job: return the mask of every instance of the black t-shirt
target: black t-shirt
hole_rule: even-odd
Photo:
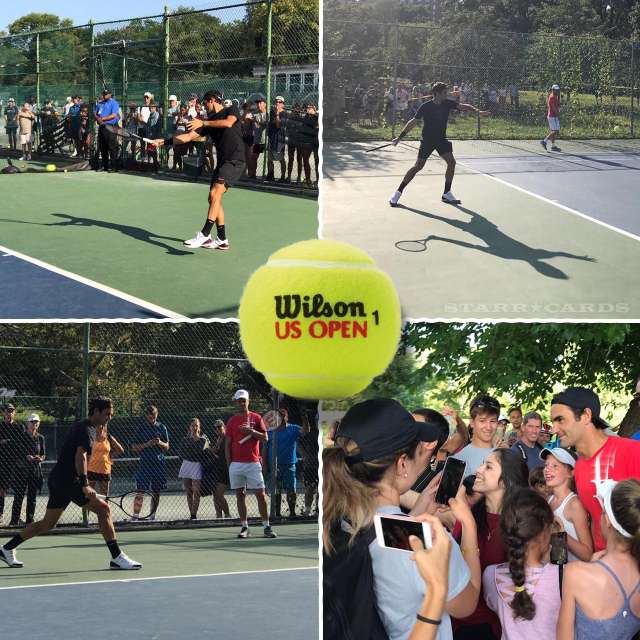
[[[0,465],[5,466],[12,466],[15,461],[16,455],[16,443],[24,432],[24,426],[20,423],[15,421],[7,424],[4,420],[0,422]]]
[[[86,419],[73,425],[58,455],[57,463],[53,468],[50,475],[51,479],[62,484],[71,484],[77,479],[78,475],[76,470],[75,459],[76,452],[78,447],[83,447],[89,460],[91,453],[92,444],[95,439],[95,427]]]
[[[297,133],[299,144],[316,144],[318,140],[319,129],[317,128],[318,124],[318,115],[305,113],[301,120],[301,125]]]
[[[180,448],[180,457],[184,460],[195,462],[204,462],[204,453],[203,453],[209,444],[207,436],[200,436],[197,440],[187,436],[183,441]]]
[[[436,104],[432,99],[420,105],[414,117],[416,119],[423,119],[422,140],[438,141],[446,138],[446,131],[449,114],[451,110],[456,110],[459,106],[457,102],[446,98],[442,103]]]
[[[209,113],[206,120],[223,120],[230,116],[234,116],[237,120],[231,127],[225,128],[204,128],[201,130],[211,137],[216,147],[218,158],[218,167],[227,161],[236,162],[245,160],[245,154],[240,121],[240,113],[238,108],[234,103],[230,107],[226,107],[216,113]]]
[[[44,436],[37,432],[34,438],[29,432],[23,432],[16,442],[16,467],[26,469],[35,468],[41,464],[38,462],[32,462],[27,460],[27,455],[36,456],[46,455],[45,442]]]

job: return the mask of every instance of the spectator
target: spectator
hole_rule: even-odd
[[[503,563],[506,559],[506,549],[500,527],[500,518],[504,506],[516,491],[528,487],[528,475],[526,465],[522,459],[511,451],[506,449],[495,449],[476,470],[476,478],[472,490],[482,496],[474,505],[471,511],[476,524],[480,564],[483,572],[489,565]],[[500,638],[500,621],[494,612],[489,609],[481,592],[477,606],[472,614],[464,618],[454,620],[454,638],[476,638],[480,640],[491,640]],[[460,527],[456,525],[453,530],[454,538],[459,539]]]
[[[188,106],[185,104],[181,104],[175,121],[175,135],[181,135],[187,132],[187,123],[192,119],[188,114]],[[181,144],[174,144],[173,149],[173,170],[183,171],[184,167],[183,162],[183,157],[188,152],[189,145]]]
[[[543,467],[536,467],[529,472],[529,487],[547,499],[549,498],[551,491],[546,485]]]
[[[88,159],[90,155],[93,138],[90,122],[88,105],[82,104],[80,111],[80,127],[78,132],[79,144],[79,153],[81,157]]]
[[[259,511],[264,529],[264,537],[275,539],[276,535],[270,526],[265,493],[265,486],[260,463],[260,442],[267,442],[268,437],[265,425],[259,414],[249,411],[249,395],[246,390],[240,389],[234,394],[233,398],[237,408],[237,413],[230,418],[226,424],[225,443],[225,453],[226,459],[229,464],[229,474],[231,487],[236,493],[238,511],[241,523],[241,530],[237,537],[246,539],[249,535],[246,501],[246,489],[253,490],[257,499]]]
[[[372,399],[356,404],[349,409],[337,429],[335,445],[323,450],[323,543],[326,565],[346,529],[352,542],[359,533],[370,529],[375,514],[402,514],[398,500],[415,482],[429,461],[432,453],[422,443],[436,441],[440,434],[425,423],[417,422],[397,401],[386,399]],[[410,555],[383,548],[374,540],[369,546],[373,573],[377,609],[387,634],[393,638],[406,638],[410,633],[425,595],[425,585]],[[442,637],[451,637],[450,616],[466,616],[474,610],[478,599],[480,576],[480,568],[477,561],[477,540],[473,518],[465,517],[463,529],[464,548],[469,550],[470,571],[457,545],[452,545],[448,568],[449,583],[440,630]]]
[[[515,83],[511,83],[508,88],[510,99],[510,104],[516,108],[519,108],[519,89]]]
[[[65,104],[63,108],[63,117],[66,119],[69,114],[70,110],[74,103],[74,99],[70,96],[69,95],[66,99]]]
[[[138,428],[131,449],[134,454],[139,454],[139,466],[135,478],[137,491],[151,491],[153,495],[152,515],[151,519],[155,519],[155,514],[159,504],[160,492],[166,488],[165,454],[169,447],[169,438],[166,426],[157,420],[159,413],[157,407],[153,405],[149,405],[146,411],[145,420]],[[134,503],[134,520],[138,518],[143,502],[143,495],[139,493]]]
[[[66,120],[68,123],[69,134],[74,144],[74,152],[72,153],[72,157],[77,157],[81,155],[81,143],[79,135],[80,129],[80,113],[83,105],[82,96],[75,95],[72,99],[72,103],[66,115]]]
[[[26,516],[26,523],[28,524],[34,521],[37,494],[42,489],[43,479],[41,464],[46,458],[45,438],[38,431],[40,420],[38,414],[31,414],[27,419],[27,429],[15,439],[15,465],[12,482],[14,497],[12,506],[11,525],[16,526],[20,524],[20,518],[25,491],[27,495]]]
[[[542,426],[542,419],[539,413],[535,412],[529,412],[524,416],[522,426],[520,431],[521,437],[515,444],[510,447],[514,452],[522,456],[527,465],[529,471],[543,465],[540,455],[542,448],[538,443],[538,439]]]
[[[287,174],[287,181],[291,183],[294,161],[296,161],[297,169],[297,182],[300,182],[302,173],[302,159],[301,155],[299,131],[301,124],[301,106],[297,103],[293,105],[292,110],[287,119],[287,149],[288,153]]]
[[[151,100],[149,105],[150,111],[149,117],[146,124],[145,131],[145,137],[149,139],[154,140],[161,137],[162,124],[158,110],[157,105]],[[149,157],[152,161],[155,172],[158,172],[159,168],[157,151],[157,147],[154,145],[149,145],[146,150]]]
[[[266,179],[272,181],[275,179],[274,170],[274,162],[280,163],[280,182],[286,182],[286,164],[285,159],[287,114],[283,96],[277,96],[275,100],[274,108],[271,112],[268,127],[268,171]]]
[[[561,604],[558,566],[547,562],[553,521],[553,513],[544,498],[530,489],[523,489],[514,494],[512,498],[505,503],[500,522],[501,534],[507,549],[507,562],[487,567],[483,574],[483,589],[488,607],[498,615],[501,623],[503,640],[522,640],[526,638],[553,638]]]
[[[147,91],[143,95],[143,103],[137,110],[137,115],[136,119],[138,123],[138,135],[145,136],[146,125],[147,125],[151,112],[150,106],[153,101],[153,94]]]
[[[36,118],[32,111],[31,111],[29,103],[25,103],[18,114],[18,120],[20,132],[20,142],[23,154],[20,160],[32,160],[32,139]]]
[[[548,501],[554,513],[555,518],[567,535],[569,561],[578,560],[590,561],[593,553],[593,541],[591,537],[587,512],[577,496],[572,490],[575,459],[568,450],[560,447],[551,450],[542,450],[539,457],[544,461],[544,478],[545,484],[550,493]]]
[[[126,131],[136,135],[138,134],[138,111],[137,104],[133,101],[128,103],[127,107],[127,111],[124,117],[123,127]],[[127,149],[131,144],[131,159],[135,161],[135,157],[137,142],[138,141],[134,138],[124,140],[122,144],[122,156],[125,160],[127,156]]]
[[[117,171],[116,161],[117,153],[117,137],[106,128],[107,125],[118,126],[120,117],[120,107],[117,101],[113,98],[111,89],[105,88],[102,93],[102,98],[96,105],[96,121],[98,124],[98,146],[99,152],[102,157],[102,167],[104,171]],[[96,168],[99,172],[100,167]]]
[[[473,435],[470,443],[452,457],[466,462],[465,476],[474,474],[487,457],[493,450],[493,440],[497,429],[498,419],[500,412],[500,404],[496,399],[489,396],[479,396],[472,401],[470,409],[470,426],[473,430]]]
[[[455,425],[456,431],[450,435],[446,443],[442,446],[441,450],[450,455],[455,453],[461,449],[469,443],[469,430],[457,411],[449,406],[445,406],[442,411],[442,414]]]
[[[169,96],[169,107],[167,110],[167,123],[168,127],[167,129],[168,135],[174,135],[176,131],[175,126],[176,120],[180,111],[180,105],[176,95],[173,94]]]
[[[547,423],[543,423],[537,442],[544,449],[550,442],[552,434],[551,431],[551,425]]]
[[[263,460],[267,469],[271,470],[273,450],[272,445],[274,437],[277,444],[276,454],[277,458],[276,476],[277,482],[274,488],[275,509],[276,517],[281,518],[282,493],[285,492],[289,511],[289,519],[296,518],[297,487],[296,479],[297,444],[302,436],[308,433],[309,429],[290,422],[288,418],[288,411],[285,407],[281,407],[277,416],[273,410],[265,415],[265,422],[268,426],[275,427],[279,421],[279,426],[272,431],[272,436],[267,442],[263,452]]]
[[[198,94],[191,94],[187,104],[187,112],[188,116],[192,119],[199,118],[201,114],[200,113],[200,106],[198,103]]]
[[[2,516],[4,509],[6,490],[12,485],[16,453],[16,444],[24,430],[24,426],[20,423],[14,420],[16,411],[15,406],[11,403],[6,403],[3,408],[3,420],[0,424],[0,523],[2,520]]]
[[[267,120],[266,101],[262,96],[258,96],[255,103],[256,108],[248,115],[253,125],[252,130],[252,143],[247,156],[247,171],[249,179],[256,179],[258,160],[260,154],[264,151],[263,136],[263,132],[267,125]]]
[[[557,628],[557,640],[590,640],[603,638],[625,640],[633,638],[640,630],[640,599],[638,595],[640,584],[640,481],[636,478],[618,482],[610,479],[602,482],[597,488],[597,495],[603,506],[599,530],[605,542],[606,553],[593,562],[572,562],[565,568],[562,601]]]
[[[252,149],[254,142],[254,125],[253,116],[255,109],[254,103],[250,101],[246,101],[242,106],[241,119],[240,123],[243,141],[245,149],[245,159],[248,168],[251,157]]]
[[[9,142],[9,148],[14,151],[17,149],[18,115],[19,111],[13,98],[9,98],[7,106],[4,111],[5,127]]]
[[[205,451],[209,446],[209,440],[201,431],[201,424],[199,418],[193,418],[189,425],[187,434],[182,443],[179,456],[183,459],[179,472],[178,477],[183,480],[183,486],[185,490],[191,520],[196,520],[199,507],[201,490],[201,483],[203,476],[203,468],[202,464],[205,458]]]
[[[522,410],[520,406],[513,406],[509,408],[507,414],[508,418],[511,425],[511,431],[506,434],[508,439],[511,433],[516,433],[516,440],[521,437],[521,429],[523,421],[523,415]]]
[[[214,423],[214,432],[210,447],[206,451],[207,456],[204,470],[203,484],[204,490],[202,494],[207,496],[210,492],[213,497],[214,507],[215,513],[217,518],[230,518],[230,512],[229,506],[225,496],[225,492],[230,484],[229,478],[228,465],[225,456],[225,426],[224,421],[217,419]]]
[[[592,535],[596,552],[606,548],[606,541],[602,533],[600,522],[603,508],[594,495],[594,489],[604,480],[621,480],[640,477],[640,443],[626,438],[609,436],[603,431],[610,426],[600,417],[600,402],[596,393],[589,389],[581,387],[571,387],[553,397],[551,407],[551,415],[554,432],[558,434],[561,446],[565,448],[575,447],[579,456],[574,473],[578,497],[590,515]]]
[[[110,487],[113,457],[124,454],[124,448],[117,439],[108,433],[108,424],[97,426],[95,442],[93,444],[91,455],[88,462],[88,471],[87,476],[89,481],[89,485],[103,495],[109,495]]]
[[[318,456],[319,452],[319,432],[316,420],[310,422],[310,429],[302,438],[299,443],[302,455],[303,475],[305,491],[303,516],[308,516],[313,512],[317,514],[319,510],[319,506],[318,502],[319,466]]]
[[[298,132],[298,151],[301,156],[305,177],[305,183],[307,187],[311,188],[313,184],[311,177],[310,156],[318,144],[319,124],[319,120],[315,104],[309,103],[306,107],[306,111],[301,120],[301,125]]]

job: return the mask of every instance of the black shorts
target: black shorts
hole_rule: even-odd
[[[246,166],[245,162],[241,160],[234,161],[226,161],[220,166],[216,166],[211,179],[211,188],[216,184],[224,184],[227,189],[234,185],[244,174]]]
[[[435,149],[441,157],[444,153],[449,153],[453,151],[452,143],[447,139],[436,141],[422,140],[419,150],[418,157],[425,160],[429,158],[429,157]]]
[[[110,482],[111,478],[110,474],[105,474],[88,471],[87,476],[89,481]]]
[[[89,500],[84,494],[81,486],[77,483],[58,483],[49,478],[48,484],[49,490],[49,497],[47,505],[47,509],[65,509],[72,502],[81,507],[88,504]]]

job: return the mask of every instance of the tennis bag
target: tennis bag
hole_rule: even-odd
[[[329,555],[323,552],[323,640],[388,640],[388,636],[378,613],[374,589],[372,562],[368,547],[375,539],[375,530],[373,526],[359,532],[352,544],[349,544],[350,534],[339,524],[330,532],[335,551]]]

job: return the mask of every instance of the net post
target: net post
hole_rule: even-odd
[[[125,42],[123,45],[122,68],[121,70],[122,74],[122,100],[121,107],[125,116],[126,116],[126,107],[128,99],[128,90],[127,67],[128,63],[127,56],[127,47]]]
[[[162,135],[166,137],[168,129],[168,113],[169,103],[168,99],[169,93],[169,74],[170,52],[170,29],[169,8],[165,5],[163,17],[163,40],[162,91],[163,108],[162,129]]]
[[[36,66],[36,74],[35,72],[36,80],[36,104],[39,109],[41,104],[40,89],[40,33],[36,33],[36,58],[35,62]]]
[[[270,118],[271,98],[272,68],[272,33],[273,11],[273,0],[267,0],[266,39],[266,57],[265,74],[266,84],[265,91],[267,115],[267,124],[265,146],[265,151],[263,155],[263,178],[267,173],[268,149],[269,138],[268,137],[268,123]]]
[[[398,49],[399,25],[396,20],[395,29],[393,62],[392,98],[392,138],[395,138],[396,120],[397,98],[397,67]]]
[[[90,77],[91,85],[89,97],[89,106],[90,110],[89,119],[92,135],[91,151],[92,155],[97,143],[96,134],[96,125],[94,116],[96,104],[96,89],[97,75],[95,60],[95,37],[94,24],[92,20],[89,20],[90,38]]]

